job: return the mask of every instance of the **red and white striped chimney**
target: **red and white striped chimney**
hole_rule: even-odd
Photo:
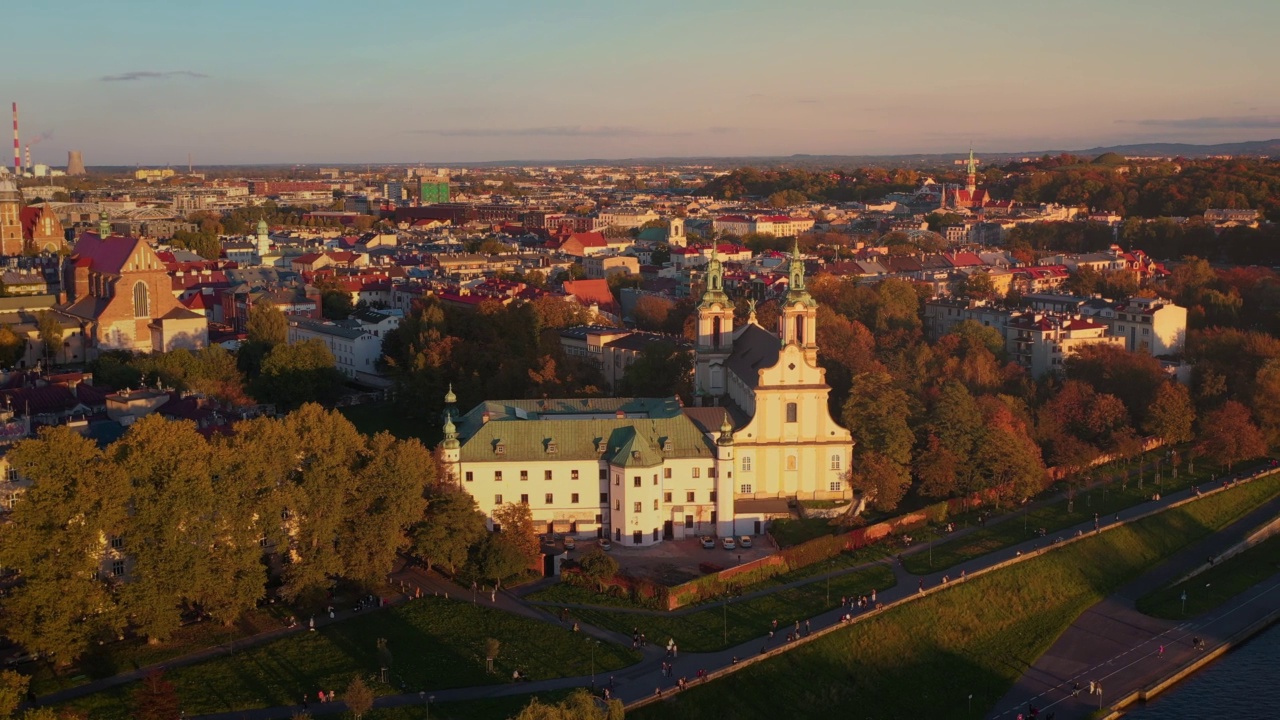
[[[18,115],[18,107],[16,101],[12,103],[13,123],[13,129],[14,137],[13,141],[14,155],[14,168],[15,176],[21,176],[21,159],[19,138]]]

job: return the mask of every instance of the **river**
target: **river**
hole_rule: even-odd
[[[1220,718],[1251,718],[1276,717],[1280,709],[1280,624],[1277,624],[1144,706],[1127,713],[1124,718],[1136,720],[1200,720]]]

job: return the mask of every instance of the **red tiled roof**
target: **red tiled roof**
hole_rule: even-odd
[[[77,266],[86,258],[90,261],[89,267],[98,272],[109,274],[118,274],[141,241],[140,239],[123,236],[113,235],[103,239],[96,233],[85,232],[81,235],[74,248],[74,254],[78,257]]]

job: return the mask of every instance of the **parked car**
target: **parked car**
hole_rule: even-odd
[[[722,545],[725,550],[733,550],[736,548],[736,544],[734,538],[730,537],[722,538]]]
[[[598,539],[597,543],[601,550],[608,552],[612,549],[612,543],[609,538],[603,537]]]
[[[752,540],[750,536],[743,535],[739,539],[739,545],[741,548],[748,549],[752,547]]]
[[[714,539],[710,536],[703,536],[701,539],[702,548],[707,549],[715,549],[715,543]]]
[[[566,536],[563,541],[563,546],[566,551],[573,551],[576,547],[576,540],[570,536]]]

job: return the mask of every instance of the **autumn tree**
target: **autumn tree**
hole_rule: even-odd
[[[501,529],[501,535],[517,549],[527,565],[533,564],[541,555],[541,543],[534,525],[529,505],[522,503],[507,503],[493,511],[493,520]]]
[[[23,580],[2,601],[8,636],[34,653],[47,654],[60,666],[79,658],[93,640],[122,626],[112,582],[99,571],[105,539],[119,535],[125,525],[128,479],[92,442],[65,426],[44,427],[36,438],[19,442],[8,454],[12,469],[33,483],[15,504],[7,523],[0,523],[0,566],[20,570]]]
[[[38,338],[42,344],[46,364],[56,362],[57,356],[62,349],[64,330],[60,321],[52,311],[41,311],[37,316],[37,324]]]
[[[680,396],[688,403],[692,398],[693,357],[688,350],[671,342],[659,341],[648,343],[640,352],[634,362],[628,365],[618,383],[617,392],[624,396],[661,397]]]
[[[360,720],[364,714],[368,713],[373,708],[375,697],[374,693],[359,675],[352,678],[344,692],[342,700],[356,720]]]
[[[0,720],[8,720],[25,699],[30,680],[29,676],[10,670],[2,670],[0,674]]]
[[[534,696],[513,720],[623,720],[625,713],[622,701],[615,698],[607,701],[601,701],[589,691],[579,688],[559,703],[545,703]]]
[[[1166,382],[1158,387],[1153,401],[1147,413],[1143,429],[1170,444],[1182,443],[1192,439],[1196,411],[1189,392],[1185,386],[1172,382]]]
[[[578,561],[582,576],[594,582],[598,590],[603,591],[605,583],[618,573],[619,565],[610,555],[597,546],[594,546]]]
[[[1230,471],[1235,463],[1264,455],[1268,449],[1262,433],[1254,423],[1247,407],[1236,401],[1231,400],[1204,416],[1201,422],[1199,451],[1209,460],[1224,466]]]
[[[133,717],[139,720],[178,720],[182,715],[180,701],[175,686],[164,677],[162,671],[156,670],[144,676],[139,686],[134,690],[132,698]]]
[[[261,297],[251,305],[246,325],[247,337],[247,342],[263,344],[269,348],[287,342],[288,322],[285,316],[268,297]]]
[[[408,528],[421,517],[426,506],[425,492],[435,481],[435,463],[431,454],[417,439],[399,440],[383,431],[369,439],[362,453],[361,466],[354,479],[356,491],[346,497],[344,527],[340,532],[339,549],[345,577],[372,587],[390,571],[399,550],[408,545]]]
[[[345,378],[336,368],[336,360],[324,341],[316,338],[300,342],[280,345],[271,349],[262,362],[261,372],[251,385],[251,391],[258,400],[265,403],[274,403],[283,408],[293,408],[307,402],[332,402],[341,392]]]
[[[467,562],[469,555],[483,540],[487,533],[484,514],[478,510],[474,497],[468,492],[454,488],[445,489],[441,488],[434,491],[429,497],[425,517],[411,529],[413,552],[426,561],[428,569],[434,564],[444,565],[452,573]]]
[[[24,357],[27,346],[27,339],[17,333],[8,325],[0,325],[0,368],[12,368]]]

